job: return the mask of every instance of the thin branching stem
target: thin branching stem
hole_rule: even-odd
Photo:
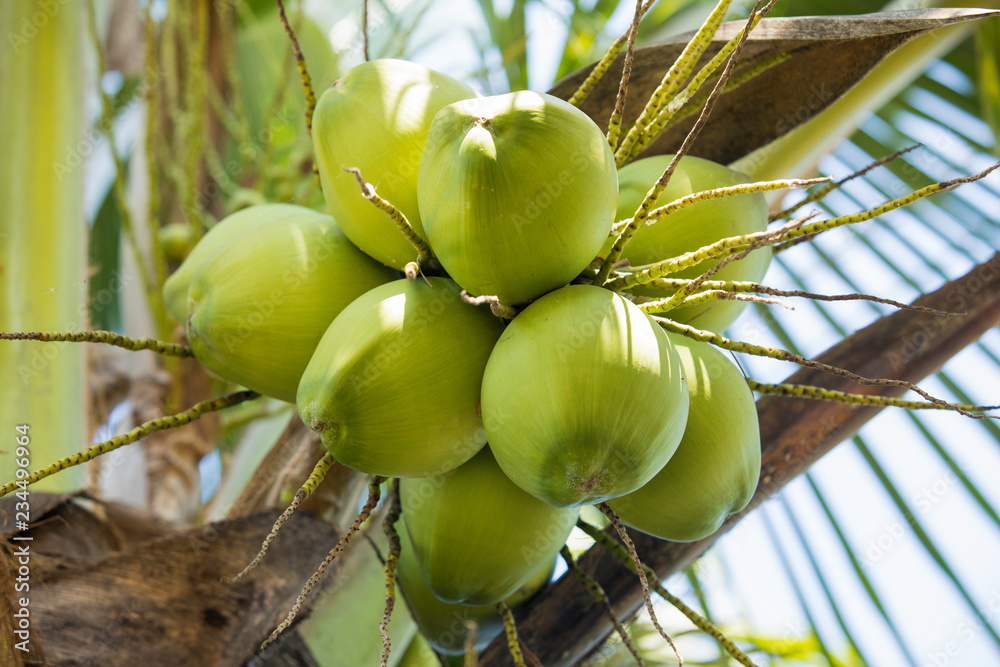
[[[706,82],[723,64],[745,38],[744,36],[754,29],[770,8],[752,14],[744,32],[728,41],[711,60],[697,72],[685,88],[674,96],[666,106],[662,107],[650,123],[641,130],[625,161],[633,159],[647,146],[659,136],[676,113],[692,99]],[[782,54],[768,62],[759,70],[749,70],[755,75],[788,58],[788,54]]]
[[[478,667],[479,661],[478,651],[476,647],[478,636],[478,627],[476,621],[470,618],[465,620],[464,624],[466,631],[466,636],[464,644],[464,652],[463,667]]]
[[[608,519],[617,532],[629,553],[635,570],[639,578],[643,597],[648,614],[654,627],[672,649],[678,660],[678,665],[683,665],[684,661],[674,640],[661,626],[655,613],[649,591],[649,586],[644,567],[636,551],[635,546],[624,525],[616,513],[605,501],[596,506]]]
[[[259,397],[258,393],[251,391],[241,391],[218,398],[201,402],[182,412],[148,421],[122,435],[94,445],[82,451],[64,458],[50,465],[12,481],[0,488],[0,498],[16,489],[25,487],[68,468],[80,465],[126,445],[131,444],[152,433],[182,426],[196,420],[205,414],[236,405]]]
[[[668,103],[668,107],[660,112],[657,117],[657,125],[662,122],[662,126],[656,130],[656,134],[645,145],[653,142],[657,136],[688,118],[698,112],[708,98],[708,94],[688,98],[682,97],[683,93]],[[739,73],[732,75],[723,88],[723,94],[731,92],[773,67],[787,60],[792,55],[783,53],[761,62]],[[631,159],[635,158],[641,151],[633,151]]]
[[[512,660],[516,667],[527,667],[524,656],[521,650],[521,645],[512,613],[506,602],[501,601],[496,607],[503,620],[508,649]]]
[[[364,61],[367,62],[370,60],[369,53],[368,17],[368,0],[362,0],[361,5],[361,30],[363,41],[363,53]]]
[[[944,404],[929,402],[911,401],[885,396],[843,392],[810,385],[794,384],[764,384],[748,378],[746,380],[751,389],[762,394],[780,396],[830,401],[851,404],[890,407],[898,407],[913,410],[964,410],[970,412],[981,412],[998,409],[1000,406],[981,406],[965,404]]]
[[[670,297],[662,302],[660,312],[666,312],[682,305],[691,298],[701,287],[704,282],[730,264],[745,258],[751,253],[766,246],[783,233],[784,229],[778,229],[770,232],[755,243],[746,247],[739,252],[723,258],[700,275],[678,290]]]
[[[580,106],[589,95],[598,82],[602,79],[621,50],[628,40],[631,32],[631,27],[612,43],[602,58],[594,67],[568,101],[571,105]],[[641,10],[643,16],[656,0],[647,0],[643,4]]]
[[[921,146],[921,143],[904,148],[888,156],[878,159],[859,170],[837,181],[830,183],[810,194],[799,202],[770,216],[771,221],[787,218],[802,207],[821,200],[829,193],[840,188],[848,182],[864,175],[874,169],[894,161],[903,155]]]
[[[633,643],[628,633],[613,611],[609,598],[604,590],[596,580],[580,568],[568,547],[564,545],[559,553],[565,562],[571,575],[581,583],[591,596],[595,600],[612,622],[616,631],[624,644],[640,667],[644,667],[645,663]]]
[[[627,96],[628,84],[630,79],[634,54],[635,40],[638,26],[643,14],[642,10],[643,6],[642,0],[637,0],[633,20],[628,32],[628,43],[625,55],[622,74],[614,108],[610,117],[606,137],[612,152],[616,149],[625,108]]]
[[[749,32],[755,24],[754,20],[758,13],[764,14],[771,8],[776,0],[772,0],[761,10],[764,0],[759,0],[726,63],[725,67],[700,114],[666,169],[649,191],[634,214],[632,223],[622,230],[599,271],[594,284],[603,287],[608,280],[611,270],[620,258],[625,247],[636,231],[644,225],[649,212],[668,184],[679,162],[684,156],[700,133],[712,111],[741,53]]]
[[[171,343],[143,337],[135,338],[127,337],[111,331],[96,330],[79,332],[0,332],[0,340],[28,340],[44,342],[73,342],[102,343],[133,351],[149,350],[165,356],[182,357],[190,357],[194,354],[189,346]]]
[[[829,182],[830,177],[811,179],[786,179],[749,183],[745,183],[696,192],[681,197],[665,205],[653,209],[649,211],[643,227],[648,227],[674,212],[701,202],[740,195],[771,191],[788,188],[792,189],[797,188],[809,187],[816,184]],[[618,236],[634,219],[628,218],[618,222],[612,227],[611,236]]]
[[[650,121],[651,122],[667,99],[675,94],[689,77],[699,59],[709,46],[714,35],[723,20],[732,0],[720,0],[716,7],[684,48],[681,53],[665,74],[657,88],[653,92],[634,124],[627,134],[616,152],[616,161],[623,159],[631,154],[631,150],[640,133]],[[617,165],[622,166],[625,161],[619,161]]]
[[[744,653],[710,621],[693,610],[681,600],[667,591],[658,578],[655,572],[650,567],[643,565],[644,570],[653,589],[669,603],[680,611],[700,630],[713,637],[716,641],[732,658],[745,667],[757,667],[750,658]],[[634,565],[628,553],[622,545],[613,540],[608,534],[596,527],[580,519],[576,525],[596,541],[595,542],[608,551],[624,567],[630,569]]]
[[[354,175],[361,190],[362,196],[390,217],[404,237],[416,250],[419,264],[424,267],[435,261],[429,245],[416,232],[404,214],[392,204],[378,195],[373,185],[365,181],[359,169],[354,167],[345,167],[344,170]]]
[[[312,86],[311,78],[300,46],[294,31],[287,18],[283,0],[276,0],[281,22],[290,41],[301,81],[305,102],[305,118],[307,132],[311,139],[312,133],[312,119],[316,104],[316,98]]]
[[[301,609],[310,592],[322,578],[328,568],[342,551],[346,548],[363,523],[368,519],[378,503],[381,495],[381,484],[385,481],[385,477],[371,476],[368,487],[368,498],[352,525],[304,585],[292,607],[288,612],[285,618],[261,645],[260,650],[265,648],[279,637],[283,631],[289,627]]]
[[[328,451],[317,463],[307,479],[296,493],[289,505],[281,514],[264,540],[257,554],[245,568],[233,577],[223,579],[224,583],[232,584],[238,582],[255,569],[264,558],[270,545],[277,536],[284,523],[288,520],[301,504],[306,499],[312,494],[322,481],[329,470],[336,461]]]
[[[847,379],[858,384],[869,386],[887,386],[905,388],[918,394],[930,402],[972,418],[979,419],[991,418],[985,415],[976,415],[961,407],[935,397],[915,384],[902,380],[881,378],[877,379],[868,378],[844,369],[821,362],[809,359],[782,349],[731,340],[717,333],[702,330],[670,320],[654,316],[653,320],[666,330],[683,335],[698,341],[710,343],[718,347],[736,352],[791,362],[807,368],[818,370]]]
[[[863,300],[890,306],[900,309],[940,316],[962,316],[964,312],[946,311],[902,302],[866,294],[856,293],[837,295],[827,295],[798,290],[783,290],[748,281],[706,281],[701,284],[702,289],[735,293],[754,293],[782,297],[798,297],[828,302]],[[693,279],[662,278],[650,283],[649,287],[668,289],[681,289],[690,283]],[[661,304],[666,302],[666,299],[642,302],[637,305],[647,313],[656,313]]]
[[[733,292],[722,290],[707,290],[698,292],[683,299],[676,307],[683,308],[688,308],[711,302],[723,300],[749,302],[780,306],[790,310],[795,309],[791,306],[778,299],[752,294]],[[668,310],[674,308],[665,302],[664,308]]]
[[[775,239],[773,230],[726,238],[688,253],[653,264],[636,271],[618,276],[606,283],[606,288],[618,291],[629,289],[636,286],[647,285],[658,279],[709,260],[738,253],[750,246],[764,240],[772,245],[818,234],[838,227],[870,220],[893,210],[899,209],[927,196],[953,188],[961,184],[979,180],[1000,167],[999,163],[977,174],[941,182],[924,187],[908,195],[885,203],[877,207],[854,214],[836,217],[806,224],[807,218],[801,218],[780,229],[781,235]]]
[[[383,644],[380,667],[388,667],[391,645],[388,627],[395,604],[396,598],[396,579],[395,572],[401,553],[401,541],[395,526],[401,516],[401,504],[398,487],[399,479],[392,479],[389,484],[389,506],[388,511],[383,521],[383,528],[389,544],[388,554],[384,562],[384,571],[386,596],[384,612],[380,625],[380,632]]]

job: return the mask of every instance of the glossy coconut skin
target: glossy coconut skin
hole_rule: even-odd
[[[204,261],[194,272],[188,294],[187,334],[197,360],[218,376],[280,400],[294,402],[299,380],[322,336],[335,317],[355,299],[375,287],[399,277],[397,273],[366,256],[343,235],[331,217],[312,211],[267,221],[242,234],[238,242],[226,246]]]
[[[482,448],[486,439],[478,409],[483,371],[491,351],[502,330],[502,322],[487,309],[462,302],[458,285],[446,278],[432,277],[414,281],[400,280],[378,287],[351,304],[328,328],[303,376],[296,403],[304,423],[319,433],[330,452],[343,464],[370,474],[409,477],[441,473],[461,465]]]
[[[355,177],[344,171],[344,167],[358,167],[366,181],[374,185],[378,194],[401,210],[418,234],[424,236],[420,212],[417,205],[417,171],[432,119],[443,106],[478,95],[472,88],[452,78],[414,63],[383,58],[358,65],[322,94],[313,117],[313,141],[323,191],[330,213],[339,221],[344,232],[358,247],[380,262],[398,269],[416,259],[416,252],[385,213],[363,198]]]
[[[768,215],[766,199],[761,192],[701,202],[674,212],[657,222],[638,230],[625,248],[623,255],[633,265],[649,264],[690,252],[726,237],[763,231],[767,227]],[[691,193],[750,182],[750,178],[723,165],[696,157],[684,156],[655,206],[663,206]],[[619,170],[619,195],[616,221],[631,218],[650,189],[670,163],[673,155],[661,155],[632,162]],[[665,316],[701,329],[722,333],[739,315],[747,303],[739,301],[719,300],[691,308],[675,309]],[[724,267],[711,280],[760,281],[764,277],[772,256],[771,248],[760,248],[745,258]],[[709,261],[668,276],[678,278],[696,278],[719,262]],[[635,288],[634,294],[662,298],[669,297],[673,292],[648,288]],[[611,238],[602,249],[605,254],[614,242]]]
[[[240,236],[263,223],[293,215],[311,214],[315,212],[310,209],[294,205],[277,203],[252,206],[233,213],[214,225],[198,242],[177,269],[165,281],[163,287],[163,297],[168,311],[177,322],[185,325],[188,315],[188,292],[193,275],[199,266],[216,252],[227,245],[238,243]]]
[[[405,479],[400,481],[400,498],[415,558],[428,588],[444,602],[472,605],[492,605],[511,596],[543,567],[553,561],[576,523],[579,513],[577,508],[555,508],[527,494],[511,482],[497,464],[488,446],[466,463],[449,473],[422,479]]]
[[[421,162],[418,180],[419,203],[427,239],[448,274],[473,295],[496,295],[504,305],[522,304],[570,282],[595,258],[609,232],[617,199],[617,178],[612,151],[597,125],[576,108],[555,97],[527,90],[514,93],[470,100],[447,106],[434,118]]]
[[[588,285],[570,285],[540,298],[516,317],[506,329],[489,360],[483,380],[482,413],[489,442],[502,469],[520,488],[554,506],[575,506],[597,503],[631,492],[648,482],[668,461],[682,438],[688,410],[687,388],[676,353],[662,329],[632,303],[608,290]]]
[[[695,541],[714,533],[729,515],[744,508],[754,494],[760,473],[761,453],[758,419],[753,395],[738,368],[721,352],[710,345],[668,333],[676,348],[687,378],[690,398],[689,416],[684,436],[675,454],[661,471],[642,488],[628,495],[608,501],[610,505],[629,526],[663,539],[682,542]]]
[[[493,606],[471,606],[444,602],[437,598],[425,583],[414,555],[412,544],[406,531],[405,522],[402,518],[395,526],[400,537],[401,551],[396,572],[397,579],[411,614],[421,633],[438,652],[447,655],[463,655],[467,632],[463,622],[467,620],[475,621],[477,628],[476,648],[483,651],[504,629],[502,619]],[[550,581],[555,562],[551,561],[543,566],[523,585],[504,601],[513,609],[535,595]]]

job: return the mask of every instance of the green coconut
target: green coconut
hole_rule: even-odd
[[[454,280],[473,295],[494,295],[507,305],[521,304],[569,283],[592,262],[609,234],[617,200],[617,178],[613,154],[602,132],[592,120],[572,105],[549,95],[528,91],[463,101],[445,107],[435,117],[420,164],[417,193],[426,236],[438,259]]]
[[[659,221],[638,230],[626,246],[623,255],[633,265],[650,264],[695,250],[727,237],[764,231],[768,222],[768,207],[763,193],[752,193],[706,201],[677,210]],[[721,164],[687,155],[680,161],[666,188],[655,204],[661,207],[692,193],[750,182],[750,178]],[[673,155],[661,155],[632,162],[619,170],[619,195],[616,221],[631,218],[648,192],[670,163]],[[712,332],[722,332],[737,319],[747,302],[718,300],[693,307],[674,309],[664,316]],[[760,281],[764,277],[772,256],[771,248],[760,248],[743,259],[728,265],[712,276],[712,280]],[[672,278],[696,278],[719,262],[714,259],[668,276]],[[635,294],[660,298],[672,296],[672,291],[636,287]],[[602,255],[611,249],[614,239],[605,242]]]
[[[500,466],[513,482],[532,495],[557,507],[597,503],[634,491],[650,480],[668,461],[682,438],[688,410],[687,388],[674,347],[661,328],[635,305],[609,290],[587,285],[572,285],[543,296],[517,316],[506,329],[489,360],[483,380],[482,412],[488,440]]]
[[[478,409],[482,376],[489,355],[502,330],[502,323],[485,308],[472,306],[462,301],[459,287],[447,278],[434,277],[414,281],[400,280],[378,287],[353,303],[329,326],[302,378],[296,401],[303,422],[321,435],[325,447],[342,463],[365,473],[405,477],[434,475],[459,466],[479,451],[487,442]]]
[[[183,262],[164,282],[162,293],[168,311],[177,322],[185,324],[188,317],[188,291],[193,276],[197,268],[217,251],[234,241],[240,236],[263,223],[293,215],[310,214],[316,213],[308,208],[293,205],[276,203],[253,206],[243,209],[228,216],[214,225],[189,252]]]
[[[537,500],[513,484],[496,463],[487,446],[468,462],[449,473],[421,479],[405,479],[400,482],[400,500],[415,558],[427,587],[443,602],[471,605],[493,605],[511,596],[556,557],[576,523],[579,513],[578,508],[557,508]]]
[[[195,356],[205,367],[221,377],[280,400],[294,402],[299,380],[324,332],[337,315],[355,299],[375,287],[399,277],[397,273],[366,256],[343,235],[331,217],[313,212],[291,214],[265,222],[242,234],[238,241],[226,246],[206,259],[193,273],[188,294],[187,334]]]
[[[187,256],[192,250],[195,244],[194,237],[194,231],[188,223],[174,222],[161,226],[157,234],[161,250],[169,262],[176,264],[182,263]],[[186,307],[186,294],[184,304]]]
[[[476,650],[485,649],[504,629],[502,618],[493,606],[472,606],[443,602],[427,587],[419,568],[402,518],[396,525],[401,540],[401,552],[396,571],[396,576],[409,610],[421,633],[435,650],[445,655],[459,655],[463,654],[467,633],[465,621],[475,621],[477,628]],[[532,597],[549,582],[555,563],[553,559],[540,567],[535,574],[504,601],[513,609]]]
[[[714,533],[729,515],[744,508],[754,494],[760,473],[761,459],[760,436],[756,409],[752,393],[739,369],[722,353],[711,345],[668,333],[675,346],[688,382],[690,405],[687,427],[678,449],[663,469],[639,490],[608,502],[626,524],[659,538],[682,542],[695,541]]]
[[[417,233],[424,236],[417,200],[417,171],[431,121],[443,106],[478,95],[472,88],[452,78],[417,64],[399,60],[383,59],[366,62],[352,69],[321,96],[313,117],[313,143],[323,191],[330,213],[339,221],[344,232],[358,247],[377,260],[398,269],[416,259],[416,253],[387,215],[364,199],[354,176],[344,171],[344,167],[358,167],[366,181],[374,185],[379,195],[392,203],[406,216]]]

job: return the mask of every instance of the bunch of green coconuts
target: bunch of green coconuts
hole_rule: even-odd
[[[442,653],[462,653],[466,618],[478,620],[480,648],[503,628],[493,607],[502,600],[516,605],[543,587],[583,505],[607,502],[630,527],[667,540],[692,541],[713,533],[729,514],[746,506],[755,489],[760,467],[759,435],[753,396],[737,367],[714,347],[666,332],[634,303],[637,298],[670,296],[671,291],[642,286],[626,296],[588,283],[587,269],[612,246],[611,225],[631,216],[672,156],[641,159],[619,169],[599,126],[575,107],[550,95],[527,91],[483,98],[458,80],[406,61],[377,60],[357,66],[322,95],[313,119],[314,147],[330,216],[290,204],[257,205],[230,215],[203,237],[164,286],[168,308],[185,327],[196,358],[211,372],[262,394],[297,404],[299,414],[337,460],[364,473],[400,478],[402,551],[398,579],[423,634]],[[762,194],[702,202],[637,231],[623,257],[636,266],[674,257],[729,236],[764,230],[768,218]],[[399,273],[417,254],[390,216],[367,201],[348,167],[357,168],[382,198],[396,206],[431,249],[441,268],[411,281]],[[685,156],[658,204],[698,191],[747,182],[744,176],[714,162]],[[721,301],[671,312],[670,318],[719,333],[736,319],[743,302]],[[724,267],[717,279],[759,281],[771,258],[766,248]],[[465,296],[489,296],[518,312],[509,322]],[[711,264],[694,267],[678,277],[696,277]]]

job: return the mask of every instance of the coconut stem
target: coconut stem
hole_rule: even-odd
[[[524,656],[521,650],[521,645],[512,613],[506,602],[502,601],[496,605],[496,607],[503,620],[509,653],[516,667],[527,667]]]
[[[683,305],[691,299],[695,292],[699,290],[704,282],[730,264],[740,260],[747,256],[752,252],[761,248],[771,243],[785,231],[784,227],[769,232],[759,241],[742,249],[739,253],[727,256],[683,287],[677,290],[672,296],[665,300],[660,307],[662,312],[666,312]]]
[[[367,520],[378,503],[381,495],[381,484],[385,481],[385,477],[373,476],[369,480],[368,493],[368,498],[352,525],[338,543],[329,553],[314,573],[306,582],[292,607],[284,619],[261,645],[261,651],[278,638],[283,631],[290,625],[302,607],[311,590],[320,580],[329,566],[346,547],[357,532],[363,522]]]
[[[857,171],[835,182],[830,183],[810,194],[805,198],[793,205],[770,216],[771,221],[788,217],[804,206],[821,200],[829,193],[840,188],[846,183],[862,176],[874,169],[894,161],[903,155],[923,145],[916,144],[902,149],[891,155],[877,160]]]
[[[644,142],[643,147],[649,144],[665,131],[677,125],[684,120],[695,114],[704,105],[708,98],[707,94],[696,97],[686,97],[681,93],[671,101],[666,109],[661,111],[657,118],[657,128],[654,135]],[[785,61],[790,57],[790,53],[781,53],[774,57],[761,62],[730,78],[724,85],[723,94],[728,93],[773,67]],[[630,160],[635,158],[642,149],[633,150]],[[662,126],[659,125],[662,116]]]
[[[976,419],[993,419],[988,415],[976,415],[959,405],[952,404],[933,396],[915,384],[903,380],[889,379],[871,379],[841,368],[806,358],[783,349],[764,346],[729,339],[717,333],[702,330],[667,319],[653,316],[654,321],[666,330],[703,342],[707,342],[727,350],[791,362],[801,366],[818,370],[847,379],[858,384],[869,386],[888,386],[904,388],[914,392],[943,409],[956,411],[965,416]]]
[[[305,103],[304,107],[305,122],[308,136],[312,138],[312,120],[317,102],[315,94],[313,90],[311,78],[305,60],[304,56],[294,31],[287,18],[283,0],[276,0],[280,19],[284,29],[290,41],[301,82]],[[317,161],[312,159],[312,171],[317,184],[321,185]]]
[[[605,613],[611,620],[623,643],[632,655],[640,667],[645,667],[645,664],[624,627],[618,619],[611,606],[609,597],[597,581],[580,568],[568,547],[564,545],[560,553],[566,564],[570,573],[581,583],[596,602],[601,606]]]
[[[838,227],[870,220],[893,210],[901,208],[930,195],[951,189],[961,184],[980,180],[1000,167],[998,163],[980,173],[933,184],[915,191],[908,195],[885,203],[877,207],[854,214],[836,217],[807,224],[796,221],[778,230],[781,234],[775,235],[772,230],[739,236],[729,237],[685,254],[650,265],[642,270],[617,277],[607,282],[604,286],[612,290],[618,291],[649,284],[655,280],[709,260],[739,253],[749,246],[763,241],[768,246],[818,234]]]
[[[312,494],[335,462],[332,454],[326,453],[318,462],[305,482],[296,493],[291,502],[275,522],[271,530],[264,540],[257,554],[243,570],[233,577],[223,577],[223,582],[229,584],[236,583],[255,569],[263,559],[271,544],[284,524],[298,508],[302,502]]]
[[[595,86],[604,76],[622,48],[628,40],[631,33],[631,28],[613,42],[602,58],[594,67],[580,86],[569,99],[568,103],[579,107],[592,91]],[[641,12],[643,16],[656,0],[647,0],[642,4]]]
[[[513,307],[502,304],[496,296],[486,295],[475,297],[471,296],[467,291],[462,290],[461,295],[462,300],[467,303],[474,306],[479,306],[489,304],[492,313],[497,317],[503,319],[512,320],[517,314],[517,309]]]
[[[463,667],[478,667],[479,662],[476,644],[478,637],[478,627],[475,621],[471,619],[467,619],[463,622],[466,629],[466,637],[464,645],[464,654]]]
[[[650,210],[643,227],[650,226],[676,211],[701,202],[745,194],[771,191],[788,188],[792,189],[812,186],[821,183],[827,183],[831,180],[830,176],[813,179],[787,179],[740,184],[696,192],[677,199],[663,206]],[[610,236],[618,236],[634,219],[628,218],[616,223],[612,228]]]
[[[692,609],[681,600],[667,591],[658,579],[657,575],[650,567],[643,565],[644,570],[651,583],[651,587],[663,598],[682,613],[699,629],[714,638],[719,645],[735,660],[746,667],[756,667],[755,663],[744,653],[710,621],[702,616]],[[577,521],[577,526],[595,540],[595,542],[608,551],[623,567],[630,568],[633,564],[627,551],[607,534],[598,528],[582,520]]]
[[[843,392],[810,385],[792,384],[765,384],[746,378],[747,383],[752,390],[763,394],[840,402],[849,404],[898,407],[915,410],[964,410],[970,412],[981,412],[998,409],[1000,405],[988,406],[983,406],[964,404],[944,404],[928,402],[901,400],[897,398],[875,395]]]
[[[0,340],[31,340],[45,342],[75,342],[102,343],[133,351],[149,350],[165,356],[182,357],[190,357],[194,354],[189,346],[181,345],[143,337],[137,338],[131,338],[109,331],[99,331],[69,332],[18,332],[0,333]]]
[[[94,445],[82,451],[59,460],[56,462],[0,487],[0,498],[16,489],[22,489],[29,485],[65,469],[85,463],[101,455],[108,453],[126,445],[131,444],[152,433],[182,426],[196,420],[205,414],[236,405],[260,397],[255,391],[240,391],[223,397],[198,403],[183,412],[148,421],[122,435]]]
[[[684,661],[673,639],[665,631],[660,624],[653,608],[647,577],[642,563],[636,551],[634,544],[617,514],[609,507],[605,501],[596,506],[604,513],[616,530],[629,553],[635,570],[638,575],[646,608],[653,626],[669,645],[677,657],[679,665],[683,665]]]
[[[283,0],[276,0],[279,16],[287,36],[290,40],[301,82],[305,101],[305,117],[307,132],[311,139],[312,133],[312,119],[316,104],[316,97],[313,90],[311,79],[304,56],[294,31],[287,18]]]
[[[399,480],[394,478],[389,482],[389,508],[383,522],[383,529],[388,540],[389,548],[384,567],[386,598],[384,611],[380,626],[380,633],[382,637],[383,645],[380,667],[387,667],[390,654],[391,641],[388,631],[388,627],[395,604],[396,598],[395,585],[396,581],[395,572],[401,553],[401,541],[395,525],[401,515],[401,505],[398,486]]]
[[[369,55],[368,22],[368,4],[367,0],[362,0],[361,7],[361,27],[360,27],[363,39],[363,53],[364,61],[367,62],[370,60]]]
[[[794,310],[793,307],[777,299],[765,297],[753,294],[748,294],[732,292],[723,290],[709,290],[699,292],[686,298],[680,303],[678,307],[692,307],[713,301],[726,300],[749,302],[781,306],[790,310]]]
[[[428,244],[416,233],[411,224],[404,214],[392,204],[378,195],[374,187],[365,181],[359,169],[354,167],[344,167],[345,171],[354,175],[362,192],[362,196],[389,216],[406,239],[415,249],[418,255],[417,263],[422,267],[428,266],[436,261]]]
[[[770,8],[757,12],[749,17],[747,26],[743,33],[734,37],[720,49],[716,55],[697,72],[685,88],[674,96],[666,106],[661,108],[649,124],[642,128],[628,154],[620,157],[622,164],[635,158],[647,146],[660,135],[677,112],[689,102],[711,76],[724,64],[726,60],[737,48],[746,35],[754,29]],[[764,67],[750,69],[747,74],[754,76],[789,57],[787,52],[760,64]],[[722,87],[728,86],[728,81]]]
[[[622,74],[614,108],[608,123],[608,129],[606,137],[612,151],[616,149],[621,127],[622,118],[624,113],[628,87],[634,55],[634,48],[636,35],[639,23],[643,13],[643,5],[642,0],[637,0],[633,20],[628,32],[628,44],[624,60]]]
[[[713,36],[722,22],[732,0],[720,0],[718,4],[688,43],[675,61],[664,75],[658,87],[654,90],[639,116],[616,152],[616,161],[620,155],[627,156],[642,130],[656,115],[666,99],[675,94],[689,77],[695,65],[710,44]]]
[[[781,290],[757,283],[742,281],[706,281],[701,284],[701,288],[716,291],[724,291],[728,293],[756,293],[784,297],[799,297],[828,302],[842,301],[863,300],[892,306],[901,309],[941,316],[960,316],[966,313],[940,310],[896,301],[866,294],[854,293],[839,295],[825,295],[798,290]],[[680,289],[690,283],[692,279],[664,278],[652,282],[649,286],[668,289]],[[656,313],[661,304],[668,300],[664,299],[637,304],[646,313]]]
[[[667,186],[676,168],[704,127],[740,55],[748,35],[754,24],[754,19],[758,13],[763,14],[770,10],[776,0],[772,0],[761,10],[764,0],[759,0],[752,13],[735,47],[728,57],[725,67],[698,117],[662,175],[649,190],[637,210],[631,223],[622,230],[599,271],[594,283],[598,286],[604,286],[614,265],[620,258],[625,246],[637,230],[644,225],[649,211]],[[638,122],[632,129],[638,127]]]

